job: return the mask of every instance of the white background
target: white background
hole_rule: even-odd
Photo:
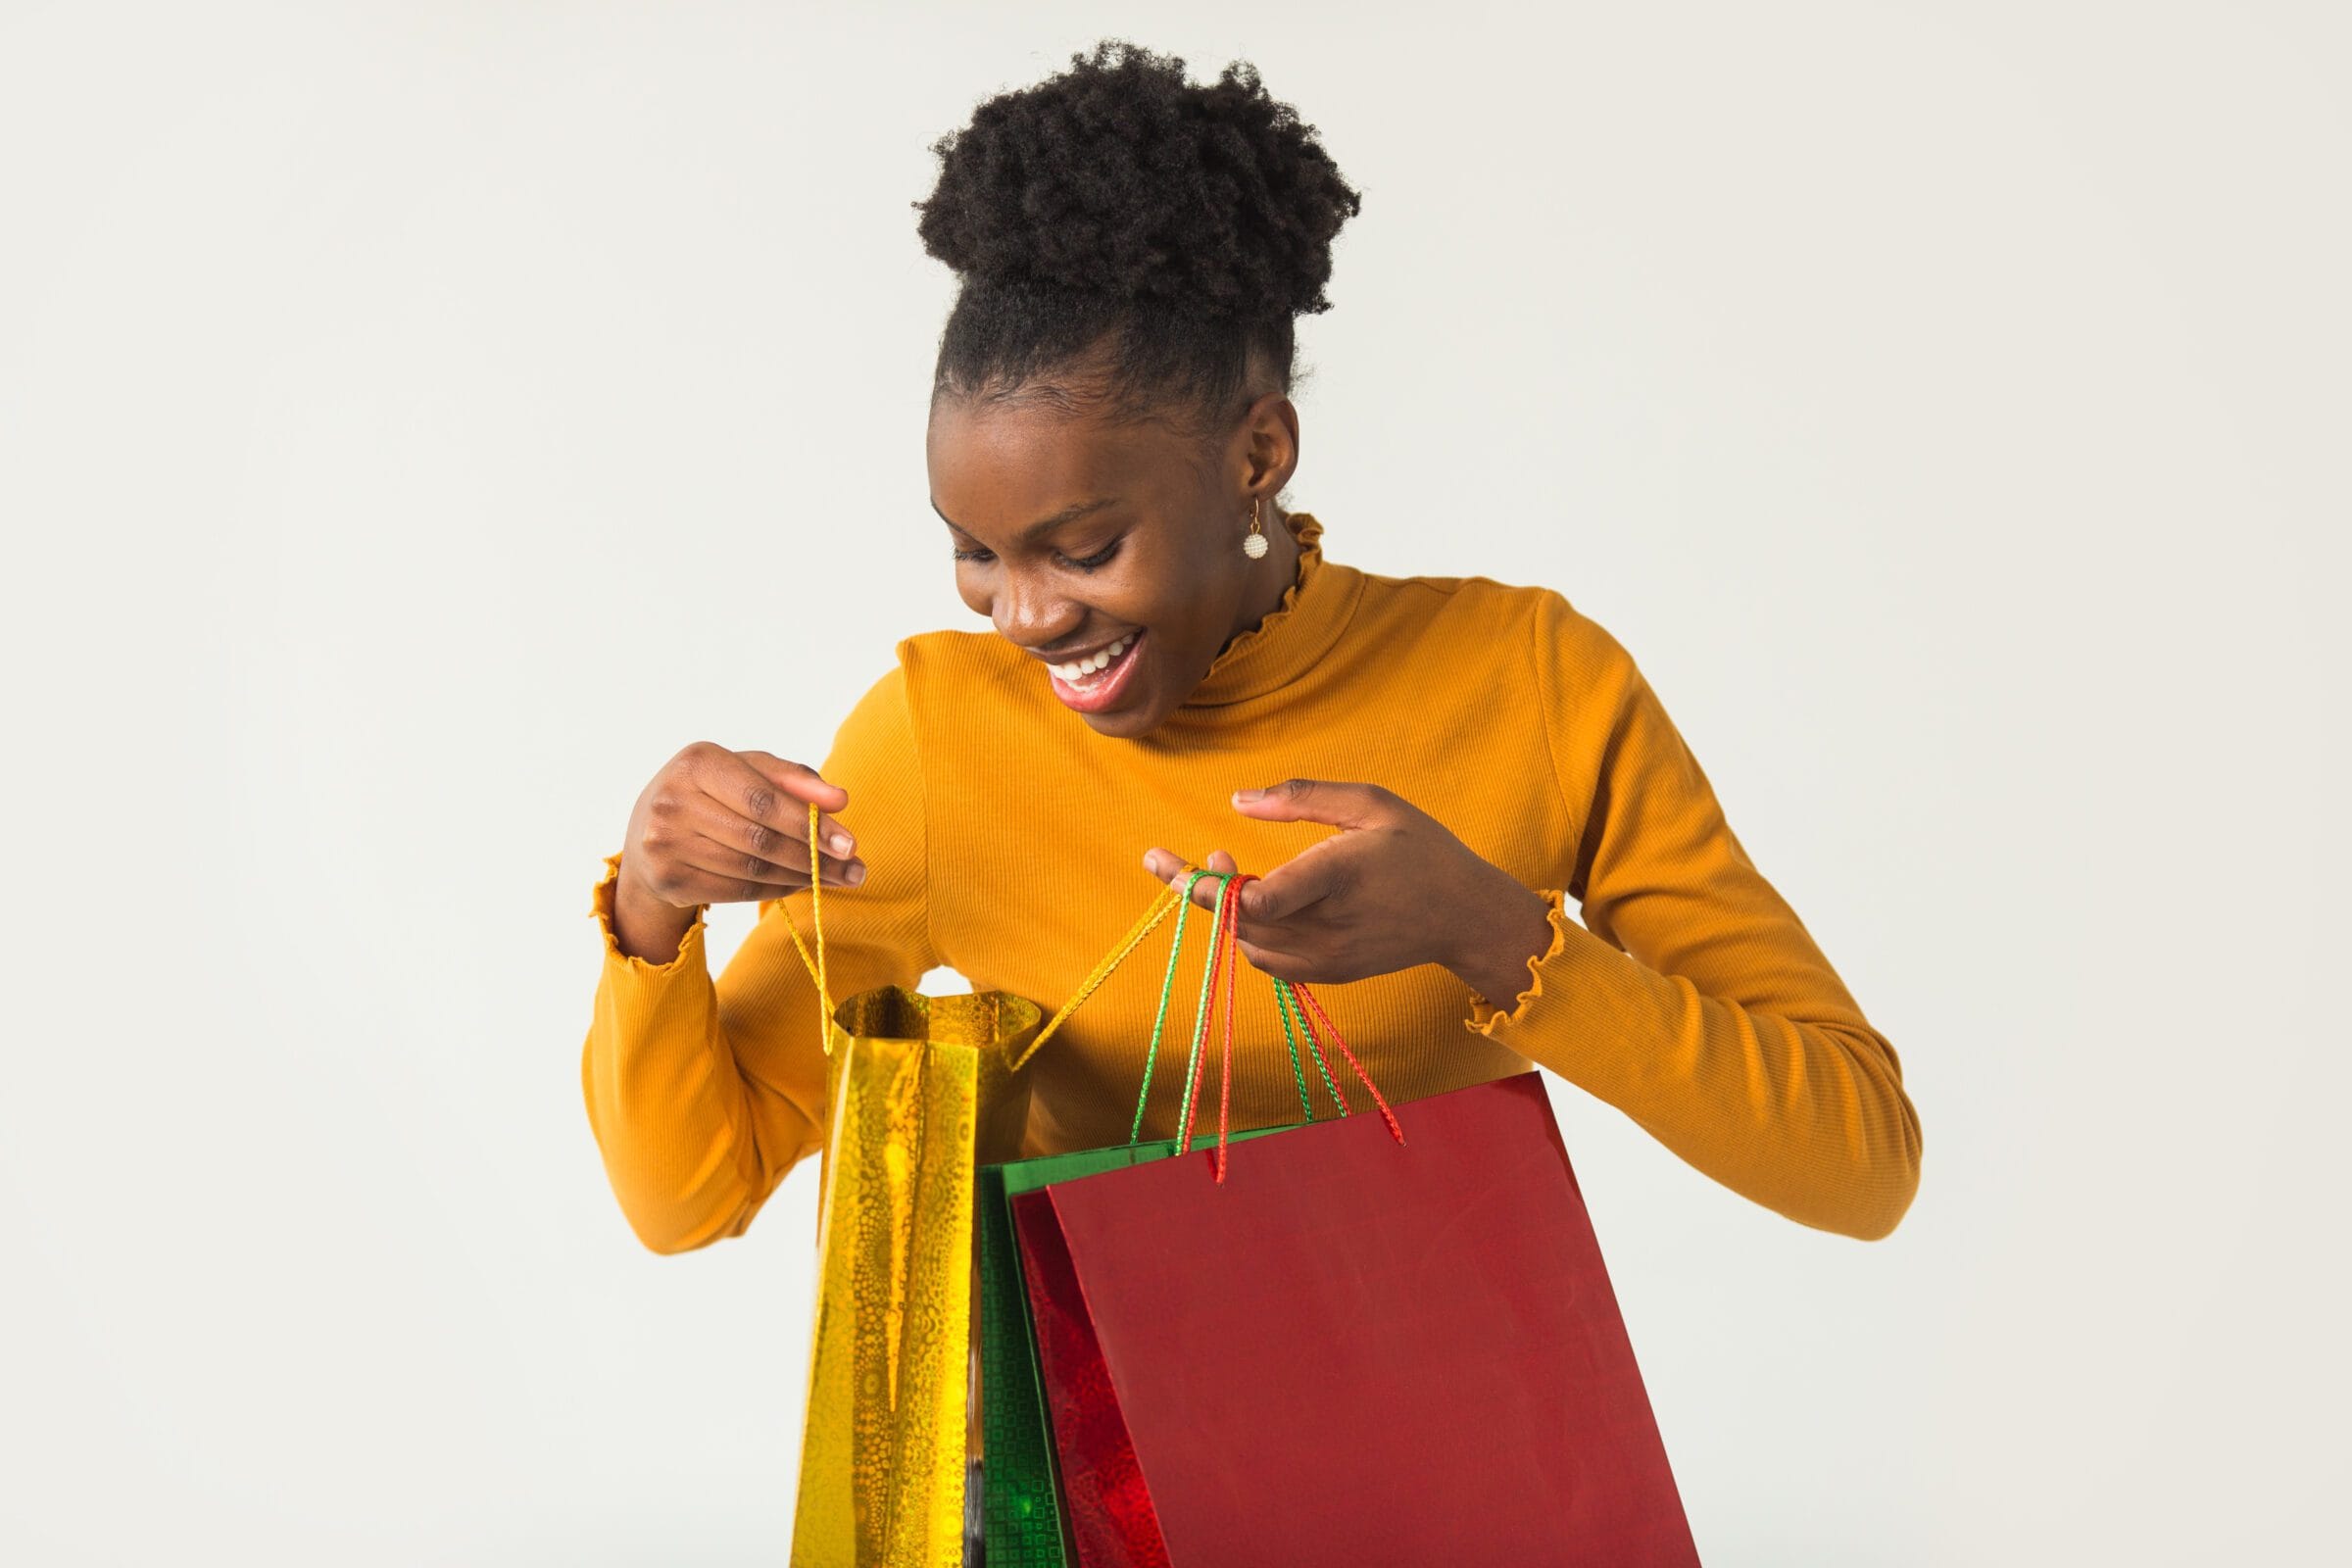
[[[1803,1229],[1710,1183],[1576,1087],[1555,1095],[1704,1559],[1727,1565],[2311,1562],[2337,1534],[2345,1389],[2342,634],[2352,344],[2352,59],[2342,8],[2319,4],[976,6],[39,5],[0,5],[0,514],[7,526],[6,1057],[0,1099],[0,1558],[12,1563],[780,1563],[786,1554],[808,1343],[815,1162],[796,1170],[747,1238],[666,1259],[638,1248],[605,1186],[576,1081],[598,956],[587,892],[648,776],[697,738],[811,760],[906,632],[981,623],[956,601],[921,461],[928,372],[954,281],[914,236],[934,137],[1109,32],[1185,56],[1200,80],[1241,56],[1314,125],[1365,203],[1340,240],[1331,313],[1301,324],[1303,462],[1290,495],[1350,564],[1557,586],[1640,657],[1751,849],[1900,1053],[1925,1134],[1923,1189],[1898,1232],[1875,1245]],[[713,914],[720,962],[752,911]]]

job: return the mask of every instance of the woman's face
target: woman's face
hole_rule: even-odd
[[[1274,391],[1256,399],[1226,439],[1211,450],[1156,422],[1110,424],[1035,403],[977,405],[944,396],[935,402],[926,436],[931,501],[951,535],[958,594],[1004,637],[1039,660],[1037,677],[1101,734],[1131,738],[1150,731],[1190,694],[1226,644],[1273,609],[1295,578],[1298,545],[1264,507],[1261,526],[1272,548],[1254,562],[1242,549],[1251,503],[1278,494],[1298,463],[1298,416],[1288,397]],[[1110,651],[1124,639],[1109,666],[1067,684],[1049,667]]]

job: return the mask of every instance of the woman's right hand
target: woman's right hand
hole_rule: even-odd
[[[696,742],[675,755],[650,781],[633,807],[620,860],[615,909],[622,947],[636,951],[629,927],[642,925],[646,948],[674,953],[699,905],[773,899],[809,886],[808,804],[836,812],[847,806],[847,790],[824,781],[812,767],[760,751],[734,752],[710,742]],[[836,835],[849,840],[848,832],[830,814],[819,817],[819,858],[826,887],[855,887],[865,875],[853,840],[835,851]]]

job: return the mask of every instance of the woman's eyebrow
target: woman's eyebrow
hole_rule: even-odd
[[[1118,503],[1120,497],[1105,497],[1074,504],[1052,515],[1029,524],[1017,536],[1020,542],[1027,542],[1057,527]],[[933,499],[930,503],[935,513],[951,527],[971,537],[968,532],[949,518]]]

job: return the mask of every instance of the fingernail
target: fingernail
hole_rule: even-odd
[[[848,881],[853,884],[860,883],[865,879],[866,869],[861,862],[851,862],[847,868],[845,874]]]
[[[1156,853],[1148,853],[1144,858],[1144,863],[1147,870],[1156,875],[1158,868]]]
[[[1258,788],[1251,788],[1236,791],[1234,797],[1236,802],[1249,802],[1257,800],[1263,797],[1265,790]]]
[[[846,855],[853,848],[853,841],[847,833],[837,831],[831,835],[828,841],[829,847],[834,853]]]

